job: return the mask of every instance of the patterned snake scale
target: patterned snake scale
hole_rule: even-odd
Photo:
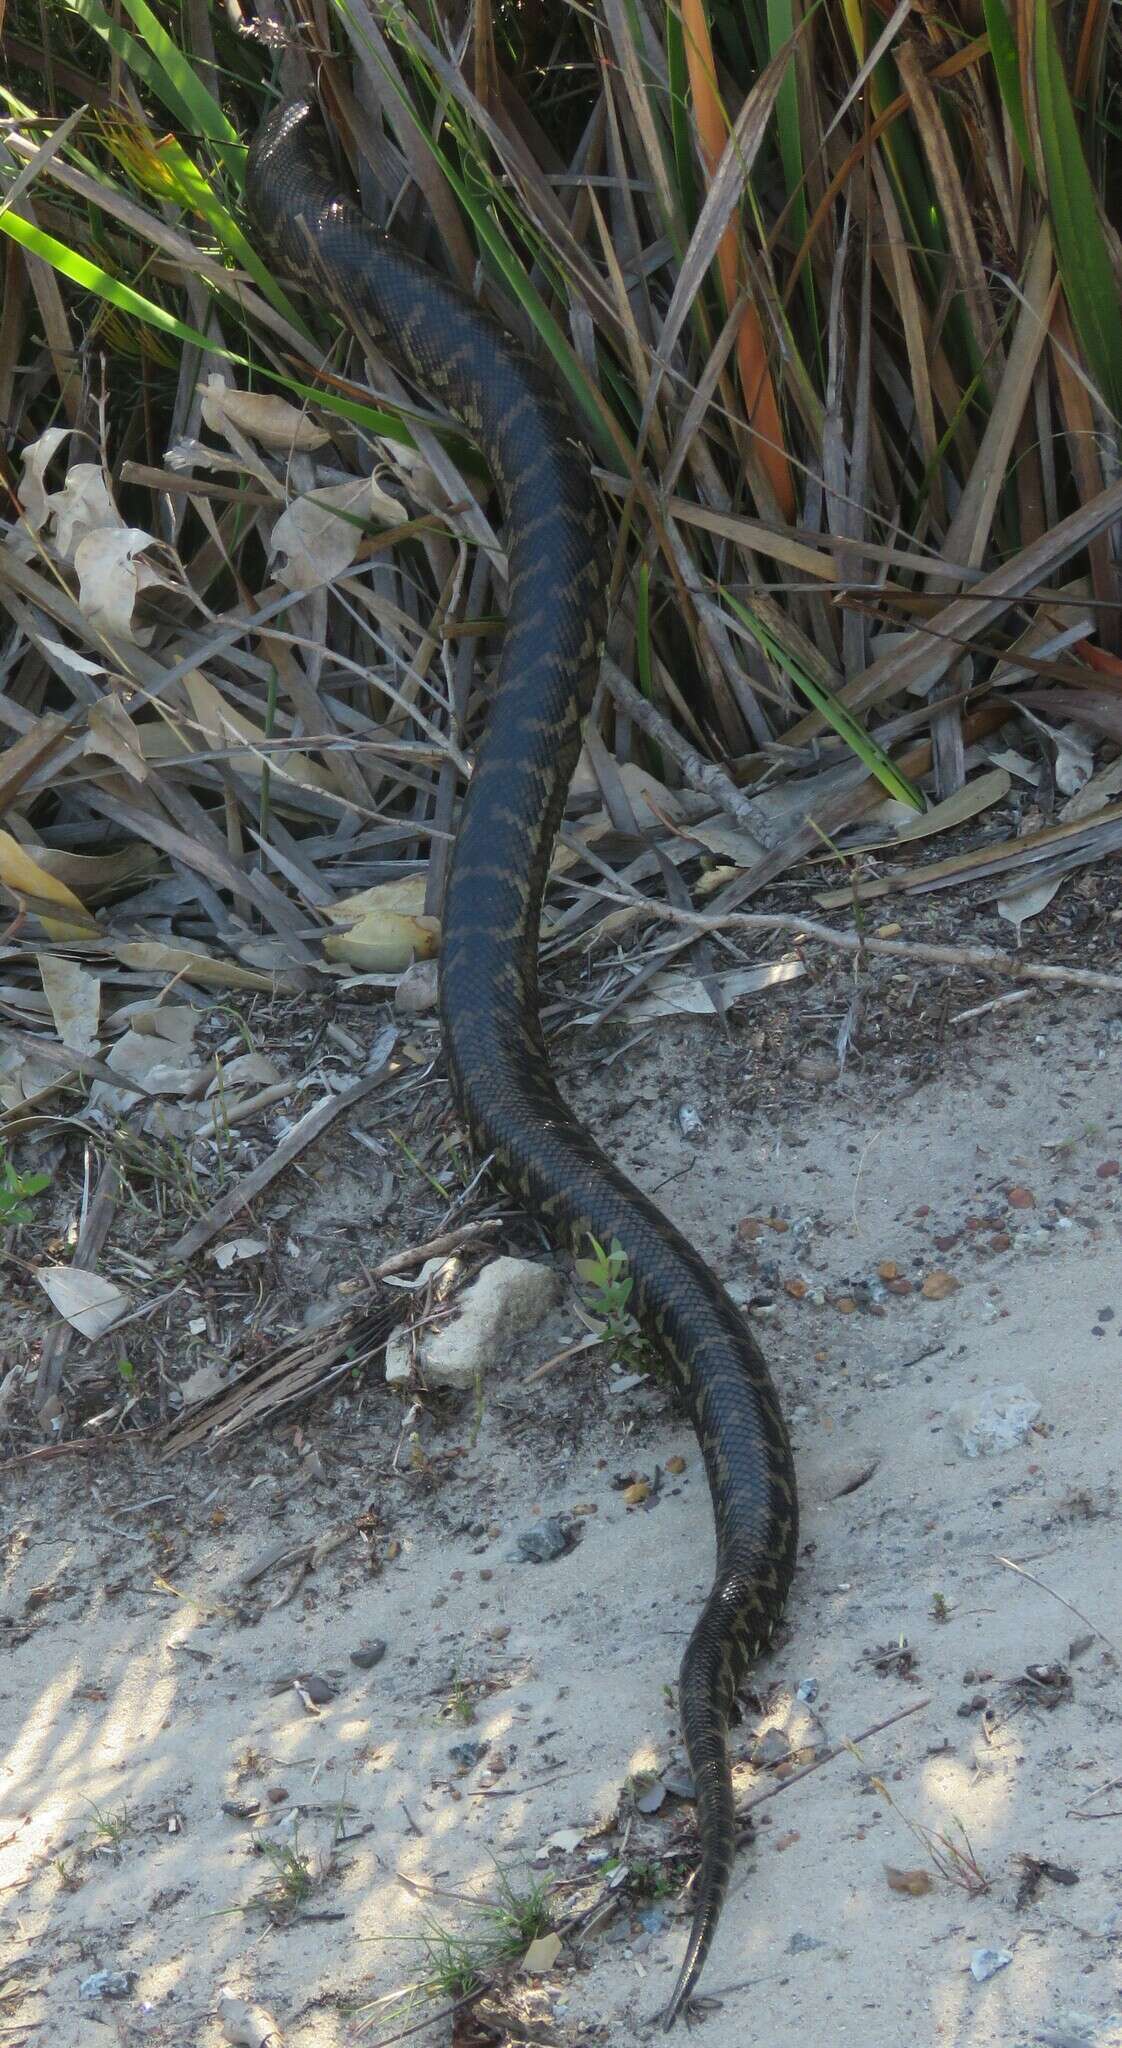
[[[494,696],[455,841],[442,920],[441,1013],[447,1058],[457,1103],[479,1153],[493,1152],[501,1182],[573,1250],[587,1253],[589,1234],[625,1249],[639,1325],[665,1356],[702,1449],[716,1520],[717,1574],[680,1666],[680,1710],[694,1784],[702,1853],[687,1951],[664,2021],[669,2027],[689,1997],[707,1955],[727,1888],[735,1851],[735,1819],[727,1734],[737,1683],[776,1627],[793,1573],[797,1538],[796,1480],[786,1428],[764,1361],[744,1320],[696,1251],[600,1151],[563,1102],[550,1069],[538,1016],[537,941],[547,869],[579,748],[605,630],[609,547],[585,458],[575,440],[572,420],[545,376],[470,299],[389,239],[340,196],[327,138],[310,104],[297,101],[270,115],[249,152],[247,195],[251,216],[279,268],[328,297],[350,327],[446,404],[476,438],[503,496],[509,539],[509,611]]]

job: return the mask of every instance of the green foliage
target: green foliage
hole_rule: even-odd
[[[584,1297],[585,1306],[600,1325],[603,1339],[607,1344],[637,1335],[637,1324],[627,1308],[633,1289],[633,1279],[628,1270],[627,1256],[617,1238],[607,1249],[589,1232],[592,1255],[575,1260],[575,1269],[586,1290]]]
[[[523,1890],[514,1885],[505,1871],[497,1868],[497,1890],[492,1898],[466,1902],[478,1924],[472,1933],[455,1933],[433,1919],[426,1934],[421,1938],[431,1971],[425,1987],[431,1995],[460,2000],[482,1989],[499,1971],[519,1962],[531,1944],[553,1930],[552,1880],[532,1880]]]
[[[1103,400],[1116,421],[1122,420],[1122,312],[1119,305],[1119,287],[1104,233],[1047,0],[1036,0],[1035,49],[1040,142],[1043,159],[1045,190],[1051,216],[1057,256],[1072,317],[1089,368]]]
[[[33,1218],[32,1200],[50,1186],[51,1176],[47,1173],[21,1173],[15,1166],[2,1142],[0,1142],[0,1228],[14,1228],[31,1222]]]

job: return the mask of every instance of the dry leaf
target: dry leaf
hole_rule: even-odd
[[[712,1017],[717,1014],[714,1002],[706,987],[696,975],[668,973],[654,976],[642,995],[628,1005],[628,1016],[635,1019],[699,1015]],[[741,997],[800,977],[806,971],[801,961],[788,959],[720,973],[713,977],[727,1004]]]
[[[363,972],[391,972],[407,970],[415,960],[433,958],[438,947],[439,921],[423,914],[426,878],[422,871],[403,879],[376,885],[325,906],[333,921],[350,926],[346,931],[327,935],[322,943],[325,957],[351,966]]]
[[[24,906],[30,901],[47,903],[75,913],[73,918],[42,917],[43,927],[50,937],[64,940],[88,936],[93,921],[73,892],[38,863],[10,833],[0,830],[0,883]]]
[[[521,1960],[520,1969],[523,1974],[539,1974],[549,1971],[556,1962],[562,1948],[561,1936],[552,1932],[537,1938],[530,1943]]]
[[[154,846],[134,841],[117,852],[103,855],[76,854],[60,848],[38,846],[35,850],[36,864],[45,872],[74,892],[81,903],[89,905],[125,887],[136,884],[160,864],[161,855]]]
[[[244,1237],[228,1241],[212,1249],[209,1254],[221,1271],[225,1270],[238,1262],[260,1256],[269,1250],[267,1240],[250,1237]]]
[[[144,647],[151,640],[154,628],[133,628],[132,619],[137,598],[142,590],[165,583],[167,579],[140,558],[144,549],[155,544],[153,537],[142,529],[122,526],[101,528],[83,537],[74,552],[74,566],[79,578],[79,603],[91,629]]]
[[[127,1015],[131,1029],[140,1034],[154,1037],[181,1048],[189,1047],[193,1043],[199,1019],[199,1012],[187,1004],[156,1004],[145,1002],[116,1013],[119,1019]]]
[[[930,1872],[921,1868],[902,1870],[886,1864],[884,1868],[889,1889],[895,1892],[913,1897],[920,1897],[929,1893],[933,1888],[933,1880]]]
[[[99,980],[75,962],[57,955],[40,952],[36,957],[43,986],[60,1040],[69,1049],[83,1055],[95,1053],[97,1049],[101,986]]]
[[[254,1051],[245,1053],[223,1062],[206,1089],[208,1099],[218,1093],[225,1095],[232,1089],[238,1088],[272,1086],[287,1078],[275,1062],[263,1053]]]
[[[76,561],[77,551],[84,540],[101,531],[124,530],[124,522],[111,497],[104,474],[99,465],[86,463],[72,465],[66,476],[63,488],[46,499],[47,518],[54,526],[54,539],[59,555],[66,561]]]
[[[108,696],[90,707],[87,720],[88,728],[87,753],[100,754],[112,760],[136,781],[144,781],[148,773],[143,742],[140,733],[119,699]]]
[[[998,897],[996,907],[999,915],[1017,929],[1018,933],[1023,922],[1037,915],[1049,905],[1065,878],[1061,875],[1055,875]]]
[[[48,520],[50,503],[45,484],[45,472],[52,458],[72,430],[68,428],[56,427],[48,429],[21,452],[22,476],[19,496],[27,526],[34,532],[38,532]]]
[[[154,940],[119,942],[113,948],[114,955],[125,965],[139,971],[151,970],[159,976],[180,977],[204,987],[219,988],[234,987],[271,993],[279,986],[284,986],[283,977],[251,970],[224,958],[215,958],[199,950],[181,947]]]
[[[228,1380],[217,1366],[208,1363],[195,1369],[180,1386],[178,1391],[184,1406],[192,1406],[213,1398],[227,1388]],[[202,1318],[200,1332],[206,1330],[206,1320]]]
[[[185,1057],[180,1049],[161,1037],[129,1029],[123,1034],[107,1056],[106,1065],[125,1079],[141,1081],[149,1093],[172,1096],[181,1096],[201,1092],[206,1070],[195,1060]],[[91,1095],[91,1103],[104,1084],[96,1083]]]
[[[310,418],[306,410],[274,394],[242,391],[227,385],[219,375],[211,374],[201,395],[201,412],[204,423],[214,433],[222,435],[226,421],[264,447],[289,452],[318,450],[330,440],[330,434]]]
[[[72,1267],[60,1265],[38,1269],[36,1276],[58,1313],[85,1338],[98,1339],[117,1322],[130,1306],[129,1296],[122,1289],[99,1274]]]
[[[372,478],[360,478],[307,493],[291,502],[274,527],[270,543],[270,558],[282,553],[287,559],[273,566],[277,581],[293,591],[310,591],[337,578],[351,566],[364,539],[362,521],[373,518],[385,525],[402,524],[408,517],[403,507],[380,491]]]
[[[184,685],[192,710],[205,738],[214,749],[228,752],[231,766],[259,780],[266,763],[272,775],[318,790],[335,793],[335,780],[325,768],[297,750],[269,745],[264,729],[227,703],[216,688],[196,670],[184,677]],[[231,740],[249,743],[250,752],[241,743],[231,748]]]

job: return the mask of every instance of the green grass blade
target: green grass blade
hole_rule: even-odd
[[[40,258],[83,289],[96,295],[119,310],[183,341],[217,353],[214,342],[85,257],[7,208],[0,201],[0,229],[32,254]]]
[[[677,191],[683,217],[691,227],[696,220],[699,204],[695,159],[689,113],[689,82],[684,38],[680,16],[672,5],[666,7],[665,21],[670,125]]]
[[[67,10],[86,22],[154,93],[182,127],[224,148],[234,145],[240,155],[240,139],[218,103],[181,50],[176,45],[145,0],[124,0],[140,37],[139,41],[112,19],[99,0],[63,0]]]
[[[803,157],[793,39],[797,29],[793,0],[767,0],[769,54],[772,58],[789,45],[788,65],[777,95],[775,109],[777,134],[786,190],[794,199],[791,222],[797,245],[801,245],[807,231],[809,217],[805,193]],[[817,330],[815,291],[811,269],[806,265],[802,272],[801,286],[811,320]]]
[[[1101,224],[1094,189],[1081,142],[1047,0],[1035,0],[1036,86],[1045,187],[1064,290],[1089,371],[1114,419],[1122,420],[1122,320],[1113,268]]]
[[[258,376],[323,409],[404,446],[416,446],[406,425],[397,415],[251,362],[245,356],[216,342],[61,242],[0,204],[0,231],[79,286],[107,302],[121,312],[183,342],[200,348]],[[478,468],[478,458],[457,438],[453,451],[457,460]]]
[[[991,55],[1001,97],[1019,150],[1031,182],[1036,185],[1036,173],[1032,155],[1024,104],[1018,48],[1004,0],[983,0],[984,16],[989,37]]]
[[[307,338],[309,331],[299,313],[250,242],[231,212],[223,203],[196,164],[174,137],[166,137],[156,146],[161,170],[169,175],[177,198],[206,221],[224,249],[254,279],[262,293],[283,317]]]
[[[721,593],[731,609],[758,642],[762,649],[827,721],[889,794],[918,812],[925,810],[925,802],[919,789],[900,772],[882,747],[862,728],[845,708],[792,658],[754,612],[726,590]]]

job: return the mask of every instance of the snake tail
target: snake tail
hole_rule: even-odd
[[[681,1663],[680,1700],[685,1746],[696,1786],[701,1862],[686,1957],[665,2018],[670,2025],[691,1994],[717,1925],[736,1846],[727,1728],[736,1685],[780,1618],[793,1570],[797,1538],[796,1479],[784,1421],[764,1362],[743,1317],[693,1247],[603,1154],[561,1098],[550,1068],[538,1014],[537,946],[546,875],[597,674],[605,627],[610,551],[585,452],[549,378],[475,302],[395,243],[341,196],[327,138],[310,104],[300,100],[270,114],[250,149],[246,190],[251,216],[275,263],[331,302],[349,326],[455,414],[478,442],[501,493],[508,537],[507,618],[494,692],[459,823],[445,892],[440,974],[440,1017],[454,1096],[476,1148],[492,1155],[501,1182],[575,1252],[587,1252],[589,1237],[620,1242],[627,1256],[636,1319],[667,1361],[699,1439],[713,1503],[717,1537],[717,1575]]]

